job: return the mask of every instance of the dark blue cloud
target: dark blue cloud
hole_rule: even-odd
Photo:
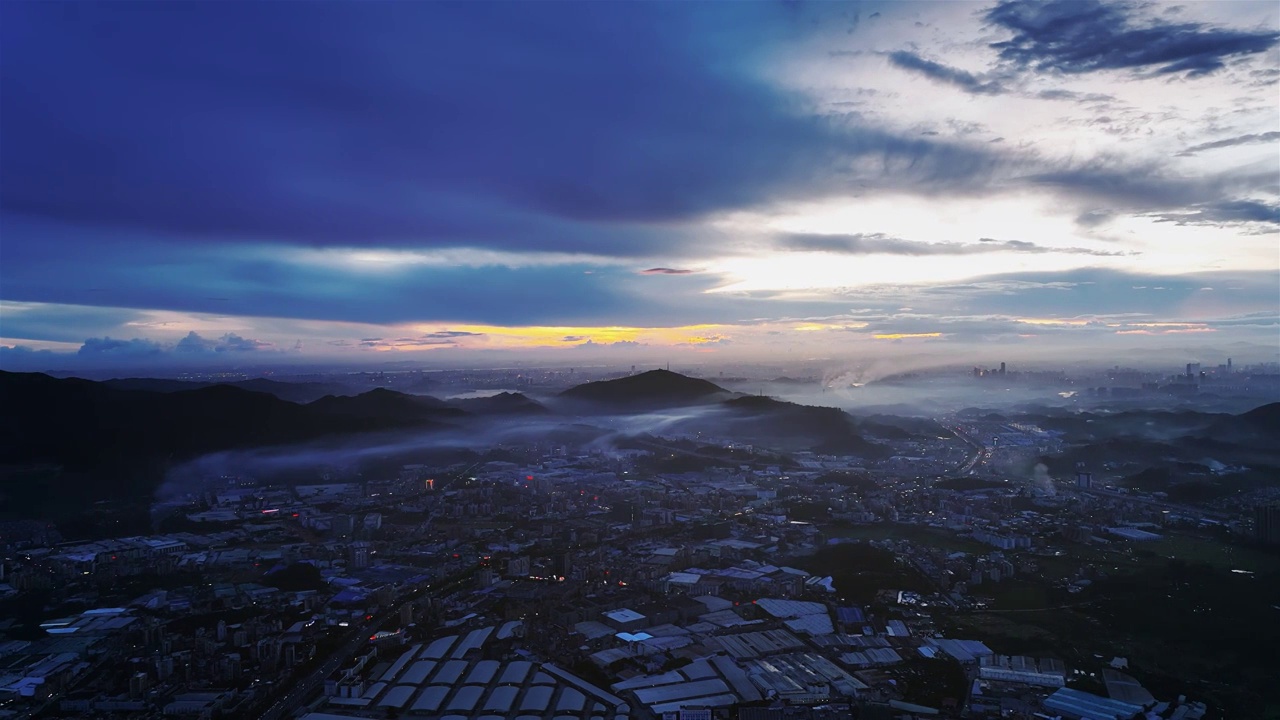
[[[1263,144],[1280,142],[1280,132],[1267,132],[1263,133],[1249,134],[1193,145],[1178,153],[1179,156],[1191,156],[1203,151],[1250,144]]]
[[[1026,317],[1051,317],[1100,316],[1134,314],[1164,319],[1269,311],[1274,314],[1276,291],[1280,284],[1280,270],[1202,272],[1182,275],[1162,275],[1097,268],[1085,268],[1062,272],[1009,273],[984,277],[960,284],[940,285],[922,290],[915,306],[925,312],[964,315],[1008,315]]]
[[[1229,225],[1239,223],[1259,223],[1269,225],[1280,225],[1280,206],[1251,200],[1234,200],[1232,201],[1220,201],[1195,205],[1184,212],[1175,212],[1159,214],[1157,218],[1161,221],[1173,222],[1180,225]]]
[[[1236,207],[1234,221],[1248,221],[1258,214],[1240,211],[1252,203],[1241,196],[1265,193],[1273,196],[1277,191],[1277,174],[1280,170],[1280,156],[1273,155],[1256,167],[1224,173],[1187,176],[1174,174],[1154,163],[1124,163],[1111,158],[1101,157],[1080,165],[1055,169],[1028,175],[1022,180],[1054,188],[1059,195],[1093,205],[1081,215],[1082,224],[1098,224],[1121,208],[1143,213],[1157,213],[1195,207]],[[1231,222],[1228,213],[1222,213],[1222,222]]]
[[[660,267],[656,267],[639,271],[639,274],[646,275],[685,275],[697,272],[689,269],[683,269]]]
[[[270,343],[266,342],[242,337],[234,333],[228,333],[220,338],[214,348],[215,352],[252,352],[272,347]]]
[[[160,344],[146,339],[134,338],[126,340],[107,337],[86,339],[77,354],[82,358],[105,359],[124,359],[128,360],[158,357],[164,353],[164,349]]]
[[[752,79],[741,49],[789,21],[790,13],[766,5],[692,9],[677,4],[319,3],[303,9],[287,3],[113,3],[5,3],[1,8],[0,135],[9,139],[0,166],[0,207],[14,213],[88,225],[142,228],[183,238],[268,239],[326,245],[403,244],[515,248],[634,253],[638,244],[662,242],[657,232],[630,238],[583,227],[566,234],[547,217],[585,221],[666,221],[773,199],[853,187],[841,170],[854,157],[883,157],[896,178],[943,183],[984,170],[986,155],[813,116],[795,99]]]
[[[228,253],[222,248],[183,247],[138,239],[125,250],[75,245],[81,233],[49,226],[38,235],[39,242],[20,244],[21,272],[11,272],[6,249],[4,294],[9,300],[120,308],[140,308],[220,315],[384,323],[435,321],[504,325],[622,324],[667,326],[700,322],[720,322],[772,315],[769,299],[705,293],[723,280],[709,273],[656,277],[640,275],[629,268],[580,263],[515,267],[496,265],[462,266],[394,264],[366,267],[296,258],[294,248],[275,246],[246,248],[244,253]],[[798,312],[830,312],[832,302],[799,303]],[[66,262],[68,255],[80,251],[77,263]],[[14,337],[46,338],[25,333]]]
[[[1085,228],[1104,223],[1124,211],[1187,224],[1243,225],[1252,232],[1251,224],[1276,222],[1276,208],[1248,196],[1275,195],[1280,188],[1275,182],[1280,172],[1280,156],[1273,153],[1263,162],[1248,168],[1231,170],[1225,173],[1184,176],[1156,163],[1126,164],[1104,156],[1081,165],[1049,170],[1024,176],[1023,181],[1053,188],[1060,199],[1072,199],[1084,206],[1075,221]]]
[[[273,348],[271,343],[242,337],[234,333],[228,333],[216,339],[206,339],[194,331],[191,331],[174,345],[173,351],[182,354],[229,353],[251,352]]]
[[[1253,31],[1221,29],[1198,23],[1167,23],[1156,20],[1136,20],[1133,5],[1124,2],[1105,3],[1095,0],[1051,0],[1047,2],[1024,2],[1020,0],[1004,0],[987,12],[986,19],[991,23],[1013,32],[1013,38],[992,44],[1002,59],[1024,68],[1072,73],[1120,69],[1148,69],[1161,74],[1185,73],[1192,76],[1206,74],[1222,68],[1229,58],[1265,52],[1280,42],[1280,33],[1270,29]]]
[[[1006,90],[1001,84],[993,80],[985,80],[967,71],[924,58],[915,53],[907,51],[897,51],[887,54],[890,63],[902,69],[919,73],[933,80],[958,87],[967,92],[975,94],[1001,94]]]
[[[176,343],[174,350],[179,353],[204,353],[213,351],[215,343],[202,337],[194,331],[190,331],[189,333]]]
[[[129,325],[143,320],[144,313],[136,310],[111,307],[95,307],[87,305],[0,305],[0,337],[19,338],[36,338],[46,341],[70,343],[81,343],[85,337],[107,333],[136,333],[138,329]],[[9,269],[7,262],[0,262],[0,288],[8,281]],[[3,258],[8,261],[9,247],[6,243],[3,247]]]
[[[0,369],[12,371],[37,370],[48,370],[69,355],[55,353],[50,350],[37,350],[28,346],[20,345],[11,346],[0,345]]]

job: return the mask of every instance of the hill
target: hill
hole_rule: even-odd
[[[654,407],[672,407],[701,404],[730,397],[732,393],[713,383],[664,370],[654,370],[635,375],[611,380],[597,381],[573,387],[561,393],[559,397],[569,400],[619,408]]]
[[[520,393],[503,392],[492,396],[449,401],[452,405],[458,407],[469,413],[480,415],[544,415],[550,413],[549,409],[540,403]]]
[[[308,409],[331,416],[362,419],[382,423],[410,424],[431,420],[446,420],[466,416],[466,412],[445,402],[429,396],[410,395],[383,388],[377,388],[356,396],[327,396],[306,405]]]
[[[802,405],[765,396],[745,396],[725,401],[723,405],[737,415],[745,417],[767,418],[780,423],[785,423],[785,427],[780,426],[778,430],[789,430],[809,435],[827,433],[833,426],[843,429],[852,427],[852,417],[838,408]]]
[[[1024,416],[1024,421],[1034,423],[1045,429],[1062,432],[1066,440],[1074,442],[1101,441],[1122,437],[1155,441],[1168,441],[1180,437],[1201,432],[1210,427],[1212,423],[1229,416],[1192,411],[1134,410],[1119,412],[1090,412],[1066,413],[1060,411],[1052,412],[1030,413]]]
[[[123,378],[103,381],[102,385],[121,390],[136,390],[168,393],[199,389],[216,385],[226,385],[250,391],[267,393],[284,400],[297,403],[307,403],[328,395],[352,395],[353,391],[338,383],[302,382],[286,382],[261,378],[230,382],[192,381],[152,378]]]
[[[1215,435],[1223,433],[1230,435],[1237,434],[1249,436],[1253,439],[1271,439],[1280,438],[1280,403],[1270,403],[1241,414],[1224,418],[1210,428]]]
[[[862,433],[874,437],[889,440],[929,440],[947,432],[932,418],[918,418],[881,414],[874,414],[857,419],[858,430]]]
[[[258,378],[230,383],[236,387],[250,391],[267,393],[284,400],[297,403],[307,403],[328,395],[352,395],[356,392],[339,383],[305,382],[291,382],[271,380],[263,378]]]
[[[1280,402],[1264,405],[1242,414],[1238,417],[1247,422],[1259,428],[1273,432],[1280,433]]]
[[[426,402],[418,409],[410,396],[376,391],[356,398],[333,398],[308,405],[292,403],[267,394],[221,385],[174,392],[127,390],[76,378],[58,379],[43,374],[0,372],[0,467],[0,515],[43,518],[72,516],[102,499],[147,503],[169,466],[214,451],[298,443],[328,436],[416,427],[440,426],[441,410]],[[40,481],[32,481],[31,467],[49,468]],[[459,409],[443,408],[449,414],[463,414]],[[383,415],[382,410],[394,407],[398,411]]]
[[[1187,451],[1197,450],[1203,452],[1220,461],[1233,464],[1280,466],[1280,446],[1276,443],[1280,435],[1280,403],[1270,403],[1237,415],[1219,415],[1207,416],[1213,421],[1177,440],[1179,447]]]
[[[802,405],[763,396],[744,396],[723,402],[722,406],[729,411],[728,430],[736,437],[758,437],[762,443],[773,441],[788,441],[788,445],[799,443],[818,452],[834,454],[853,454],[868,458],[887,457],[888,451],[886,447],[867,440],[858,432],[853,418],[839,408]]]

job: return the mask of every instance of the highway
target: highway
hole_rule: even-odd
[[[437,584],[430,584],[414,592],[404,601],[364,622],[352,627],[349,631],[349,638],[345,644],[330,655],[319,668],[294,683],[282,696],[259,716],[261,720],[279,720],[293,715],[315,692],[331,674],[335,672],[367,642],[370,635],[394,619],[398,619],[401,608],[414,602],[429,593],[447,592],[474,576],[474,569],[469,569]]]
[[[987,448],[981,443],[975,440],[959,428],[939,419],[937,422],[973,448],[972,454],[962,463],[957,467],[956,472],[960,474],[973,474],[980,463],[988,457]]]
[[[291,714],[306,701],[319,685],[353,655],[367,639],[366,633],[370,627],[376,626],[377,618],[354,627],[351,631],[352,636],[346,644],[336,651],[317,669],[298,682],[260,716],[262,720],[277,720],[287,713]]]

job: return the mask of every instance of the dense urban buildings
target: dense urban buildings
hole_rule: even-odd
[[[131,517],[120,502],[98,502],[83,509],[93,526],[15,519],[4,524],[2,708],[18,717],[158,717],[168,715],[283,718],[486,717],[1009,717],[1152,708],[1168,717],[1200,718],[1256,707],[1263,689],[1223,692],[1192,670],[1177,670],[1128,638],[1139,621],[1119,600],[1193,574],[1217,603],[1280,570],[1273,550],[1280,490],[1267,481],[1244,486],[1250,456],[1269,442],[1276,404],[1235,415],[1188,409],[1235,402],[1232,388],[1278,387],[1257,372],[1193,395],[1165,392],[1180,376],[1142,378],[1144,403],[1178,403],[1182,414],[1144,413],[1105,379],[1005,369],[1006,382],[1045,394],[1039,407],[957,408],[935,416],[847,413],[744,394],[678,372],[622,370],[588,374],[560,370],[330,376],[349,393],[292,406],[345,416],[425,414],[399,429],[241,455],[214,454],[172,467],[146,507],[146,532],[115,537],[106,529]],[[1214,428],[1216,461],[1170,476],[1107,439],[1136,427],[1153,438]],[[205,381],[190,377],[184,385],[122,390],[95,384],[99,405],[165,395],[187,403]],[[891,380],[906,386],[969,381],[974,404],[1004,396],[985,375],[965,371]],[[72,412],[80,397],[58,395],[62,380],[5,374],[7,395],[37,380],[50,413]],[[1068,629],[1081,621],[1110,628],[1081,646]],[[429,385],[447,402],[385,389]],[[210,387],[233,401],[251,392]]]

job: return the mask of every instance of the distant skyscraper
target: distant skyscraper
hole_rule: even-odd
[[[370,556],[370,543],[364,542],[352,543],[350,550],[351,556],[351,568],[365,568],[369,566]]]
[[[1231,358],[1228,358],[1226,364],[1227,372],[1229,375],[1232,371],[1232,369],[1233,363]]]
[[[1188,363],[1186,366],[1186,376],[1193,379],[1199,376],[1201,368],[1200,363]]]
[[[999,373],[1003,376],[1006,372],[1006,363],[1001,361],[1000,366]]]
[[[573,571],[573,557],[571,552],[566,552],[561,555],[555,557],[554,572],[558,575],[566,578],[571,576]]]
[[[1077,462],[1075,467],[1076,473],[1077,488],[1082,489],[1090,489],[1092,486],[1092,474],[1086,470],[1086,466],[1084,462]]]
[[[1265,544],[1280,544],[1280,505],[1274,504],[1255,507],[1254,534],[1256,539]]]

